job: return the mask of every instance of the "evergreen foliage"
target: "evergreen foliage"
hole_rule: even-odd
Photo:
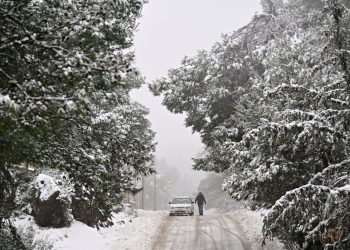
[[[350,153],[349,104],[350,73],[349,68],[350,50],[350,3],[344,0],[311,1],[291,0],[273,4],[262,14],[256,15],[250,23],[231,35],[227,35],[209,51],[202,51],[194,58],[185,58],[179,68],[170,70],[167,78],[160,79],[150,87],[153,93],[164,96],[163,104],[171,111],[177,113],[186,112],[186,124],[201,134],[203,143],[207,146],[207,155],[195,160],[195,169],[219,172],[225,175],[224,188],[234,198],[252,201],[252,208],[272,208],[265,220],[264,232],[267,237],[276,237],[304,249],[346,249],[350,247],[348,198],[349,172],[348,158]]]
[[[133,65],[133,52],[129,49],[132,44],[137,19],[145,2],[141,0],[121,0],[55,1],[26,0],[24,1],[0,1],[0,175],[0,223],[5,223],[15,208],[16,181],[12,172],[22,164],[32,165],[39,171],[43,166],[67,172],[74,185],[74,192],[72,204],[73,213],[77,218],[91,226],[104,226],[110,224],[109,219],[112,211],[121,201],[123,191],[134,189],[133,178],[139,174],[152,174],[153,133],[146,117],[148,111],[142,105],[130,101],[129,92],[143,83]]]

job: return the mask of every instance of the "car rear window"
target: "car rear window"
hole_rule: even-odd
[[[191,199],[187,198],[175,198],[172,200],[172,204],[191,204]]]

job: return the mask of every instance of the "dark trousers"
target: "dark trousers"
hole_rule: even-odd
[[[199,214],[200,215],[202,216],[203,214],[203,204],[198,204]]]

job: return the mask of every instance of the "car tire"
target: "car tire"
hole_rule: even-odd
[[[193,212],[188,215],[192,216],[194,215],[194,214]]]

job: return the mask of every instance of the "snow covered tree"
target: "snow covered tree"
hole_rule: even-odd
[[[266,236],[278,237],[288,242],[292,242],[306,249],[334,248],[347,250],[349,234],[348,229],[349,214],[347,209],[348,179],[348,165],[344,163],[349,159],[349,78],[349,2],[341,0],[318,1],[290,0],[281,5],[271,13],[255,16],[250,24],[230,36],[226,36],[221,43],[216,44],[210,52],[202,52],[192,59],[185,58],[180,68],[169,71],[168,78],[161,79],[151,87],[154,93],[164,95],[164,103],[172,112],[185,112],[187,116],[187,125],[201,133],[203,141],[207,147],[207,154],[203,157],[195,160],[195,168],[210,171],[223,172],[226,176],[224,186],[231,196],[237,199],[251,200],[253,208],[273,208],[265,223],[265,232]],[[324,173],[338,185],[334,187],[316,183],[314,177]],[[303,211],[308,201],[312,201],[310,207],[310,212]],[[328,231],[333,233],[332,239],[327,238]],[[323,217],[314,218],[321,211]],[[337,202],[343,202],[344,206],[337,206]],[[238,70],[236,61],[240,62]]]
[[[118,203],[122,190],[133,188],[131,178],[138,173],[152,173],[149,163],[153,149],[153,134],[150,130],[146,115],[147,111],[138,104],[131,102],[128,95],[131,88],[137,87],[141,83],[133,64],[133,54],[130,50],[137,19],[144,4],[144,0],[116,1],[109,0],[65,1],[46,1],[27,0],[23,1],[0,1],[0,90],[0,190],[1,206],[0,223],[10,215],[12,209],[4,206],[14,200],[14,166],[25,163],[33,165],[38,169],[43,166],[66,170],[75,182],[75,199],[86,200],[90,215],[82,220],[91,225],[108,220],[112,206]]]
[[[350,231],[350,215],[349,211],[350,201],[350,170],[349,159],[339,164],[331,165],[323,171],[315,176],[309,183],[299,188],[289,191],[276,202],[271,211],[265,219],[264,232],[266,238],[273,237],[277,237],[287,243],[292,242],[301,249],[348,249],[350,245],[349,239]]]
[[[276,15],[278,11],[283,5],[283,0],[261,0],[261,4],[263,12],[265,12],[267,14]]]
[[[350,81],[349,60],[349,30],[350,18],[349,4],[341,1],[327,1],[324,10],[318,13],[320,23],[316,26],[318,30],[307,29],[299,33],[303,37],[309,38],[300,40],[296,46],[302,46],[312,50],[301,54],[302,61],[309,64],[298,63],[304,68],[298,70],[298,65],[294,60],[290,61],[296,71],[303,73],[301,77],[291,74],[287,85],[274,88],[270,93],[274,95],[278,89],[280,100],[283,91],[285,101],[285,96],[293,95],[294,102],[292,106],[287,105],[284,109],[285,116],[293,121],[292,125],[298,128],[298,133],[293,133],[296,142],[290,150],[294,150],[303,161],[302,168],[309,171],[302,178],[305,185],[289,191],[279,199],[266,219],[264,228],[266,236],[276,236],[284,240],[294,242],[302,248],[307,249],[346,249],[350,247],[349,236],[350,214],[348,210],[349,202],[349,174],[350,168],[348,162],[349,150],[349,106],[349,86]],[[307,106],[300,100],[296,103],[296,96],[308,101]],[[284,222],[277,226],[280,221]]]
[[[120,204],[123,197],[123,191],[134,191],[134,178],[141,174],[147,175],[153,173],[151,166],[154,148],[153,133],[150,129],[149,121],[145,118],[148,111],[139,104],[131,102],[126,90],[121,90],[117,93],[111,93],[97,94],[94,99],[93,109],[90,119],[85,118],[83,122],[77,122],[79,126],[75,127],[68,133],[57,128],[58,137],[54,134],[41,150],[42,154],[40,165],[61,169],[69,173],[75,184],[75,193],[73,197],[73,214],[75,218],[84,222],[89,225],[108,225],[110,216],[116,204]]]

